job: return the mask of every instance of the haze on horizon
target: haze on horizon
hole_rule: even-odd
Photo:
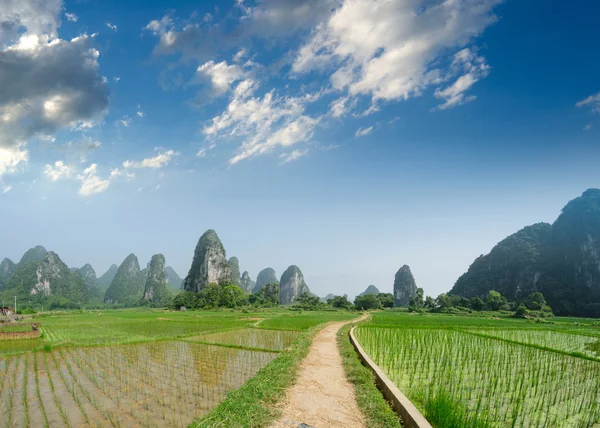
[[[370,284],[391,293],[395,271],[408,263],[420,288],[433,297],[449,289],[475,258],[527,224],[555,221],[565,203],[598,184],[600,120],[600,60],[597,56],[599,4],[565,6],[557,2],[502,0],[417,1],[279,0],[215,2],[153,2],[0,0],[0,223],[3,228],[0,255],[16,262],[28,248],[39,244],[58,253],[70,267],[91,263],[98,275],[133,252],[144,266],[154,253],[162,253],[182,278],[187,274],[198,238],[208,228],[216,229],[230,257],[235,255],[254,280],[261,269],[270,266],[280,275],[291,263],[300,266],[313,293],[358,295]]]

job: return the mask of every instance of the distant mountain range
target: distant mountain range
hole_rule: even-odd
[[[135,275],[135,268],[130,265],[133,258],[137,262],[135,255],[130,255],[121,265],[125,264],[119,277],[117,277],[120,267],[114,264],[98,279],[95,271],[89,263],[79,268],[68,268],[58,255],[38,245],[26,251],[17,264],[6,257],[0,264],[0,297],[8,301],[15,295],[26,305],[45,305],[54,304],[58,307],[67,307],[72,304],[98,304],[105,302],[132,304],[141,301],[149,269],[139,270]],[[170,295],[181,291],[182,280],[174,269],[169,266],[164,268],[165,288]],[[162,296],[154,284],[152,294]]]
[[[135,255],[131,254],[118,266],[114,264],[99,278],[89,263],[79,268],[69,268],[56,253],[39,246],[27,250],[17,264],[7,258],[0,262],[0,298],[8,302],[15,295],[26,304],[36,305],[52,303],[58,307],[76,304],[137,304],[144,301],[154,304],[165,301],[166,292],[173,294],[184,290],[197,292],[210,283],[232,282],[256,293],[266,284],[275,283],[280,284],[280,303],[285,304],[293,303],[302,293],[311,293],[299,268],[292,264],[279,279],[272,268],[263,269],[253,282],[247,270],[240,276],[240,264],[237,258],[226,259],[225,248],[214,230],[208,230],[199,240],[189,272],[184,281],[170,266],[164,267],[164,257],[157,255],[153,256],[154,263],[142,270]],[[556,314],[600,317],[600,189],[589,189],[566,205],[554,223],[539,223],[528,226],[502,240],[488,254],[479,256],[464,274],[460,276],[449,293],[467,297],[484,296],[491,290],[496,290],[512,301],[523,301],[533,292],[542,292]],[[394,284],[395,306],[406,306],[417,287],[409,267],[405,265],[396,274]],[[377,287],[370,285],[361,295],[379,293]]]
[[[490,290],[496,290],[511,300],[519,301],[524,299],[532,292],[541,292],[556,314],[600,317],[600,189],[589,189],[579,197],[569,202],[553,224],[539,223],[524,228],[501,241],[486,255],[482,255],[473,262],[466,273],[457,280],[450,293],[467,297],[483,296]]]

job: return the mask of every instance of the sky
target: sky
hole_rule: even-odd
[[[600,126],[600,59],[598,55],[600,2],[543,0],[244,0],[224,1],[0,0],[0,255],[18,261],[25,250],[38,244],[54,251],[72,268],[90,262],[99,276],[113,263],[118,265],[133,251],[144,267],[154,253],[162,253],[182,278],[187,274],[198,239],[206,229],[216,229],[226,249],[254,279],[262,268],[273,267],[279,276],[292,263],[300,267],[311,290],[321,296],[331,293],[356,296],[370,284],[391,293],[396,270],[408,263],[419,287],[432,297],[449,290],[476,257],[487,252],[499,241],[530,223],[555,221],[565,203],[599,184]]]

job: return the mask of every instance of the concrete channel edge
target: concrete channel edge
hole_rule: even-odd
[[[432,428],[432,426],[411,402],[397,387],[368,355],[364,350],[354,335],[355,326],[349,331],[350,340],[365,366],[372,370],[375,375],[378,388],[381,390],[384,396],[390,403],[395,412],[401,416],[404,426],[408,428]]]

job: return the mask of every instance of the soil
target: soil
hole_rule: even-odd
[[[353,321],[330,323],[316,335],[310,348],[309,353],[300,365],[298,378],[296,382],[288,392],[285,399],[282,417],[272,425],[273,428],[296,427],[303,423],[316,428],[327,427],[366,427],[364,416],[357,407],[353,386],[347,381],[337,343],[337,333],[341,327]],[[358,320],[366,319],[366,314]]]

